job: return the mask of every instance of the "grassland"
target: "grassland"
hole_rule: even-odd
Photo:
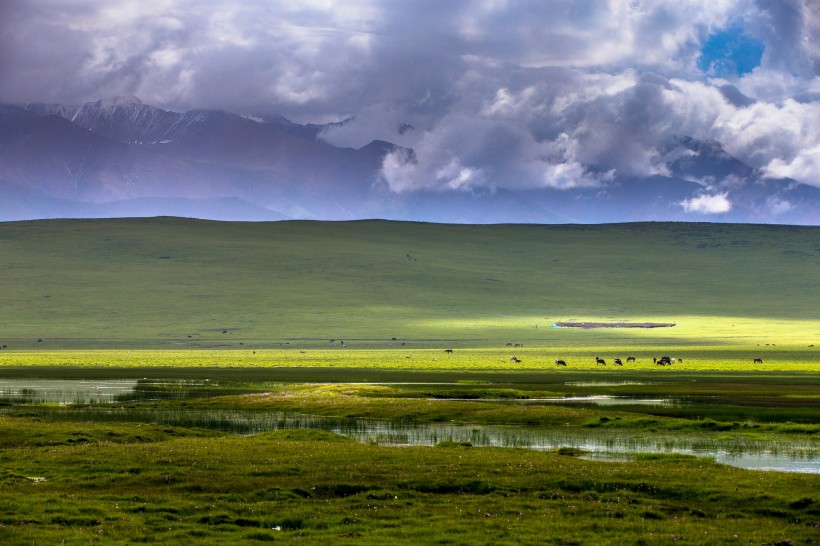
[[[0,224],[0,325],[0,340],[11,348],[150,348],[279,347],[286,343],[327,343],[330,339],[389,344],[393,337],[410,344],[457,342],[479,348],[509,341],[550,346],[695,345],[820,344],[816,305],[820,298],[820,228],[806,227],[697,224],[631,224],[600,226],[465,226],[380,222],[322,223],[318,222],[224,223],[164,218],[156,219],[21,222]],[[678,326],[653,330],[582,331],[549,328],[555,321],[572,319],[674,322]]]
[[[559,374],[569,370],[583,370],[601,376],[622,368],[613,367],[613,358],[618,357],[625,361],[628,355],[634,355],[637,361],[628,363],[626,369],[645,372],[653,370],[658,378],[673,372],[672,368],[659,368],[652,360],[661,356],[660,351],[668,352],[684,361],[673,366],[675,370],[698,371],[816,372],[820,370],[819,353],[812,348],[787,346],[773,348],[742,346],[678,346],[665,344],[661,347],[630,346],[625,343],[621,346],[508,348],[502,346],[492,349],[455,348],[451,354],[444,353],[442,349],[404,347],[400,349],[285,349],[160,350],[148,349],[131,351],[117,350],[0,351],[0,367],[64,366],[106,368],[140,368],[153,367],[198,368],[233,367],[252,368],[334,368],[389,369],[409,372],[444,370],[485,371],[495,370],[508,372],[544,370]],[[601,354],[609,364],[608,368],[597,365],[594,358]],[[556,368],[555,358],[565,359],[568,369]],[[753,364],[753,357],[761,357],[763,364]],[[521,361],[516,363],[509,360],[513,354]],[[437,343],[443,347],[454,345]]]
[[[320,430],[286,430],[245,436],[191,425],[156,424],[150,414],[170,416],[199,411],[242,411],[249,417],[273,410],[341,418],[373,418],[433,423],[454,422],[591,430],[603,427],[656,434],[694,434],[708,441],[730,442],[767,440],[813,442],[817,434],[818,378],[801,373],[677,372],[664,383],[638,381],[649,372],[616,372],[609,382],[589,381],[590,373],[426,371],[414,375],[402,370],[213,368],[117,368],[106,371],[117,377],[138,377],[143,373],[174,376],[187,372],[201,381],[184,383],[184,397],[175,383],[146,384],[149,402],[124,401],[109,408],[22,405],[0,408],[0,539],[4,544],[105,542],[118,544],[181,542],[217,544],[293,541],[308,543],[567,544],[714,544],[815,543],[820,519],[820,475],[749,471],[716,464],[708,459],[677,455],[644,455],[611,462],[584,460],[579,449],[560,448],[550,451],[471,447],[469,442],[443,442],[434,447],[367,445]],[[701,408],[702,415],[646,415],[626,409],[511,405],[504,401],[550,395],[610,393],[652,396],[662,393],[707,400],[722,395],[727,406]],[[26,369],[30,375],[88,378],[102,372],[94,368]],[[703,418],[727,416],[742,403],[746,420],[742,423]],[[363,374],[370,375],[371,384],[350,384]],[[118,412],[125,421],[106,421]],[[411,382],[383,384],[401,378]],[[813,404],[814,414],[802,411]],[[164,389],[170,397],[156,397]]]
[[[585,460],[575,448],[546,451],[478,447],[447,441],[435,447],[372,446],[319,430],[267,432],[248,436],[226,431],[219,418],[231,411],[251,418],[280,412],[343,419],[517,427],[622,435],[689,435],[715,443],[799,445],[816,452],[820,441],[820,317],[820,228],[697,224],[629,224],[610,226],[451,226],[386,222],[242,224],[163,219],[25,222],[0,224],[0,365],[0,378],[147,378],[185,381],[139,385],[139,397],[101,408],[12,402],[0,404],[0,540],[4,544],[181,542],[213,544],[298,541],[310,543],[569,544],[816,544],[820,518],[820,475],[748,471],[685,455],[643,455],[612,462]],[[539,398],[592,395],[667,398],[686,401],[669,407],[518,404]],[[674,322],[673,328],[588,330],[551,328],[552,323],[573,319],[587,321]],[[656,367],[651,358],[665,355],[684,360],[669,367]],[[210,425],[178,417],[197,413],[213,416]],[[615,369],[612,357],[638,359]],[[610,365],[595,366],[600,354]]]
[[[817,503],[818,477],[741,471],[691,457],[648,457],[628,463],[599,463],[553,453],[459,447],[395,448],[362,445],[328,433],[298,431],[269,433],[249,437],[201,436],[179,428],[135,428],[112,425],[47,424],[3,419],[2,424],[20,443],[2,450],[0,536],[6,544],[105,542],[117,544],[190,542],[214,544],[272,542],[384,544],[434,543],[445,544],[669,544],[762,543],[789,540],[796,545],[816,540]],[[35,443],[28,442],[32,425],[47,434]]]

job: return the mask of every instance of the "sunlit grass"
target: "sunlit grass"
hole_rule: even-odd
[[[820,347],[820,320],[808,319],[781,319],[696,315],[632,316],[617,315],[603,316],[573,315],[568,317],[517,316],[469,317],[445,319],[433,319],[421,322],[418,327],[436,329],[443,332],[460,332],[470,341],[483,344],[488,340],[500,341],[506,339],[547,344],[555,343],[566,346],[580,345],[595,346],[602,344],[618,345],[618,340],[625,345],[637,344],[654,345],[672,344],[689,345],[738,345],[745,346],[761,344],[807,345],[817,343]],[[586,322],[675,323],[675,327],[647,328],[602,328],[592,329],[570,328],[551,328],[555,323],[568,321]]]
[[[559,373],[568,369],[596,370],[599,374],[613,369],[613,358],[621,358],[625,364],[620,370],[655,370],[660,374],[682,371],[791,371],[820,372],[820,351],[812,347],[778,344],[774,346],[714,345],[710,346],[670,345],[659,346],[641,345],[580,347],[576,346],[539,346],[480,348],[462,348],[455,344],[440,344],[440,348],[393,348],[363,349],[335,347],[331,349],[310,347],[284,349],[150,350],[0,351],[0,367],[29,366],[70,366],[109,368],[150,367],[190,368],[229,367],[270,368],[274,367],[317,368],[382,368],[402,370],[491,370],[495,371],[552,370]],[[684,360],[669,367],[657,367],[652,359],[665,355]],[[557,369],[553,361],[558,358],[566,360],[569,368]],[[596,365],[595,356],[601,356],[609,364],[605,367]],[[636,362],[626,362],[627,356],[636,356]],[[762,358],[763,364],[753,364],[753,358]],[[444,353],[445,348],[455,347],[452,353]],[[510,356],[518,358],[520,362],[511,362]]]
[[[123,348],[272,348],[305,340],[347,339],[386,343],[393,338],[419,346],[456,340],[485,348],[507,341],[564,346],[642,344],[808,344],[818,342],[817,227],[653,223],[594,226],[463,226],[385,222],[322,223],[318,222],[232,223],[161,218],[120,220],[24,222],[0,224],[0,262],[7,265],[0,277],[2,340],[10,349]],[[675,322],[678,326],[656,330],[596,331],[578,332],[549,328],[555,321],[572,319]]]

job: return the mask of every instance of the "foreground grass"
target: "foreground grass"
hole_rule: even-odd
[[[564,448],[549,452],[507,448],[475,448],[464,442],[444,442],[436,447],[393,447],[362,444],[318,429],[269,432],[248,436],[157,423],[160,417],[212,411],[218,421],[220,411],[260,413],[281,411],[342,418],[363,417],[422,423],[521,424],[541,428],[594,431],[603,428],[640,434],[688,434],[708,442],[767,441],[814,447],[819,430],[817,416],[820,388],[817,374],[806,372],[732,372],[664,370],[495,370],[435,369],[406,371],[392,369],[223,367],[149,368],[36,367],[0,368],[0,376],[101,378],[150,377],[188,380],[139,384],[149,401],[121,402],[115,417],[125,422],[99,422],[114,414],[103,407],[6,406],[0,414],[0,540],[4,544],[108,542],[113,544],[166,543],[243,544],[297,539],[307,543],[411,544],[617,544],[814,543],[820,523],[820,475],[747,471],[717,464],[709,459],[675,455],[643,455],[622,463],[579,459],[579,450]],[[719,404],[697,406],[700,415],[661,415],[666,409],[608,408],[517,405],[507,401],[550,396],[593,394],[721,399]],[[723,420],[734,411],[743,412],[742,422]],[[164,390],[174,397],[159,401]],[[651,381],[663,372],[665,381]]]
[[[33,422],[24,418],[2,417],[0,427],[13,433],[0,452],[0,539],[9,544],[105,541],[109,543],[159,542],[248,543],[298,538],[303,542],[322,543],[353,540],[357,543],[560,544],[667,544],[762,543],[789,540],[794,544],[813,543],[820,520],[820,476],[745,471],[716,465],[708,460],[676,456],[647,456],[631,462],[609,463],[588,461],[552,453],[510,449],[453,447],[399,448],[361,445],[325,432],[288,431],[245,437],[226,435],[204,438],[182,429],[149,429],[138,438],[120,426]]]

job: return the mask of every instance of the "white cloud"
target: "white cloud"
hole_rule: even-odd
[[[602,186],[614,179],[614,169],[604,173],[593,173],[588,171],[584,166],[577,162],[573,161],[571,162],[552,164],[547,162],[541,166],[543,173],[543,185],[540,187],[545,187],[564,190],[578,188],[589,188]]]
[[[763,172],[769,177],[780,178],[789,177],[810,184],[820,187],[820,145],[806,149],[802,149],[789,161],[779,158],[775,158],[766,165]]]
[[[481,173],[480,169],[463,166],[455,156],[447,164],[435,171],[435,176],[436,180],[442,182],[445,188],[454,190],[461,189],[468,189],[475,184]]]
[[[787,200],[774,196],[767,199],[765,207],[768,213],[773,216],[779,216],[789,212],[794,209],[794,205]]]
[[[386,155],[383,160],[381,173],[390,190],[396,193],[403,193],[416,189],[418,185],[414,182],[414,176],[418,169],[411,156],[404,149],[398,149]]]
[[[748,181],[744,178],[734,174],[730,174],[722,179],[719,184],[719,187],[723,189],[732,189],[741,188],[747,185]]]
[[[710,214],[718,214],[728,212],[732,209],[732,203],[729,201],[727,192],[722,194],[702,195],[681,201],[679,204],[687,213]]]

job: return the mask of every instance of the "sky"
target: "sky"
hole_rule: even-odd
[[[349,120],[326,130],[320,136],[334,145],[360,147],[377,138],[414,150],[392,152],[385,160],[381,174],[392,192],[492,188],[501,181],[510,189],[602,187],[619,176],[664,175],[678,151],[668,145],[678,135],[720,142],[726,151],[772,178],[789,177],[820,188],[820,2],[813,0],[543,0],[538,2],[498,0],[309,0],[291,1],[269,0],[1,0],[0,11],[0,103],[50,102],[76,104],[113,96],[136,96],[146,103],[178,112],[202,107],[246,114],[280,113],[299,123]],[[690,204],[691,208],[726,208],[718,194]]]

